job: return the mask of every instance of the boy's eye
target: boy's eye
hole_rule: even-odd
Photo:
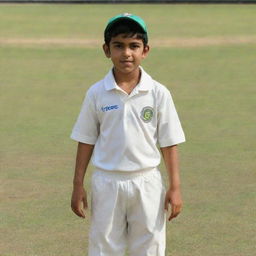
[[[123,47],[122,46],[121,44],[115,44],[114,47],[119,49]]]
[[[140,45],[136,44],[132,45],[131,44],[131,48],[135,49],[140,47]]]

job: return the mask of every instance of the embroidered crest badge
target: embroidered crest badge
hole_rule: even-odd
[[[143,108],[141,112],[141,119],[145,122],[147,123],[151,121],[153,117],[154,113],[154,111],[152,107],[148,106],[147,106]]]

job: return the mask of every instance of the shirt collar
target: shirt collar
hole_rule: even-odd
[[[147,74],[141,66],[140,65],[141,75],[140,82],[138,83],[136,87],[138,91],[148,91],[152,88],[153,84],[153,81],[150,75]],[[104,80],[104,86],[107,91],[115,89],[120,89],[116,83],[113,73],[112,68],[105,77]]]

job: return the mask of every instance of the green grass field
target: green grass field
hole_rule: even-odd
[[[188,141],[180,146],[181,171],[184,206],[182,214],[168,226],[167,256],[254,256],[256,240],[255,230],[256,194],[256,141],[255,137],[256,125],[256,102],[255,71],[256,31],[256,5],[40,5],[15,5],[1,4],[0,9],[0,118],[1,216],[0,256],[79,256],[86,255],[89,218],[82,220],[73,215],[69,207],[76,148],[76,143],[68,138],[79,111],[85,92],[90,85],[101,78],[111,66],[99,47],[102,42],[102,34],[107,18],[122,12],[133,12],[144,17],[148,24],[151,42],[173,39],[187,42],[184,46],[171,45],[164,47],[156,43],[143,66],[153,77],[167,86],[172,92]],[[70,42],[66,44],[36,43],[38,39],[85,40],[96,40],[96,44],[91,47]],[[86,181],[86,186],[89,190],[90,168]],[[28,43],[20,43],[25,39],[35,41]],[[197,44],[197,39],[203,40],[203,44]],[[219,43],[211,44],[216,38]]]

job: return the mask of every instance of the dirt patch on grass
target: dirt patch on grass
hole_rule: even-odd
[[[256,43],[256,36],[240,36],[228,37],[222,36],[224,37],[202,37],[180,38],[176,37],[170,38],[165,38],[153,40],[150,41],[150,45],[154,47],[165,47],[169,48],[176,47],[174,48],[180,47],[184,48],[209,46],[228,45],[254,44]],[[101,39],[83,39],[75,38],[77,39],[59,38],[40,38],[42,39],[34,38],[0,38],[0,45],[27,47],[29,46],[38,47],[67,47],[96,48],[101,47],[102,41]]]
[[[236,37],[209,37],[195,38],[197,37],[191,38],[172,38],[152,41],[152,45],[156,47],[201,47],[205,46],[226,45],[232,45],[247,44],[251,44],[256,43],[256,36],[238,36]]]
[[[42,46],[49,47],[53,46],[64,47],[77,47],[75,46],[86,48],[95,48],[99,46],[100,44],[100,40],[92,39],[77,39],[57,38],[43,38],[39,39],[35,38],[3,38],[5,39],[0,39],[0,45],[4,45],[25,46]]]

